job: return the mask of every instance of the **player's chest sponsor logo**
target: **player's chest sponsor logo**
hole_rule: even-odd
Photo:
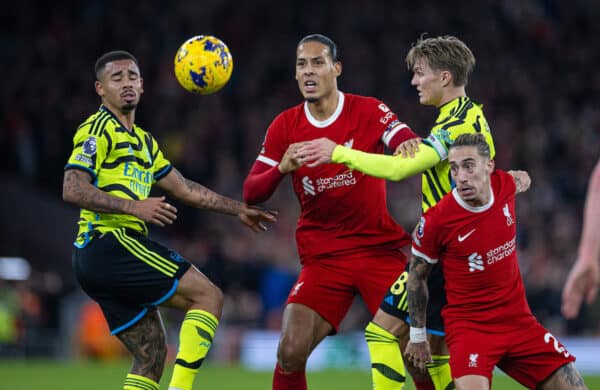
[[[516,237],[512,237],[514,238],[488,251],[483,255],[477,252],[471,253],[468,257],[468,262],[469,272],[482,271],[485,269],[485,265],[492,265],[501,261],[513,254],[516,249]]]
[[[510,240],[501,245],[497,246],[497,247],[486,252],[486,262],[490,265],[501,261],[514,253],[516,249],[516,236]]]
[[[355,185],[357,181],[353,171],[349,170],[333,176],[325,177],[321,177],[314,179],[309,178],[308,176],[304,176],[301,180],[303,188],[305,194],[314,196],[318,193],[321,193],[325,191],[345,187],[349,187]]]
[[[485,269],[484,264],[482,256],[479,253],[475,252],[468,256],[468,262],[469,272],[482,271]]]

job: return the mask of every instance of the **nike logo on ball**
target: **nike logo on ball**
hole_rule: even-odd
[[[473,229],[467,233],[466,234],[462,236],[459,233],[458,237],[458,241],[461,242],[462,242],[472,234],[476,229]]]

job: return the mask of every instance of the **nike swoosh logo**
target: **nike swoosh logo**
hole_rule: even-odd
[[[473,229],[467,233],[466,234],[462,236],[459,233],[458,237],[458,241],[461,242],[462,242],[472,234],[476,229]]]

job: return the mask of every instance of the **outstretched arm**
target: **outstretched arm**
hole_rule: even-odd
[[[165,197],[151,197],[141,201],[125,199],[111,195],[97,188],[91,184],[92,178],[90,174],[81,170],[75,169],[69,169],[64,172],[63,191],[63,200],[76,205],[81,208],[101,213],[126,214],[132,215],[146,222],[162,226],[173,223],[176,218],[176,208],[165,201]]]
[[[600,161],[599,159],[592,174],[587,192],[584,210],[582,234],[578,249],[578,256],[568,276],[562,296],[562,313],[567,318],[577,317],[583,300],[590,304],[594,301],[597,295],[600,282],[600,229],[597,224],[600,219]]]
[[[429,263],[420,257],[413,257],[411,260],[409,274],[407,283],[408,295],[408,308],[410,319],[410,339],[405,351],[405,356],[416,367],[423,371],[427,370],[425,364],[432,361],[430,349],[426,334],[426,312],[429,294],[427,283],[428,277],[433,265]]]
[[[246,204],[219,194],[205,187],[198,183],[184,177],[177,169],[173,168],[166,176],[157,182],[157,186],[169,194],[169,195],[190,206],[209,210],[231,215],[237,215],[241,221],[255,231],[263,231],[267,230],[263,222],[276,222],[275,213],[270,211],[264,211],[257,208],[247,206]]]
[[[434,149],[424,144],[420,145],[419,150],[414,153],[414,157],[405,157],[401,154],[393,156],[373,153],[368,153],[341,146],[326,138],[320,138],[308,142],[295,153],[301,163],[307,163],[310,167],[332,162],[341,163],[352,169],[359,171],[371,176],[397,181],[407,178],[431,168],[440,161],[440,157]]]

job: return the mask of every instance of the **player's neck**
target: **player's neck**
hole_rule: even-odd
[[[104,102],[104,106],[116,117],[123,126],[127,128],[127,130],[132,131],[135,119],[135,109],[125,112],[116,107],[109,105]]]
[[[439,108],[446,104],[447,103],[457,98],[462,97],[466,97],[466,92],[464,86],[460,87],[456,87],[450,88],[446,90],[442,98],[437,106]]]
[[[322,121],[326,120],[333,115],[337,108],[339,100],[339,94],[337,89],[330,94],[319,99],[315,101],[307,101],[308,108],[312,116],[317,120]]]
[[[487,205],[490,201],[491,197],[491,187],[488,185],[485,190],[483,190],[481,194],[477,197],[473,199],[467,200],[462,199],[470,206],[475,208],[480,207]]]

